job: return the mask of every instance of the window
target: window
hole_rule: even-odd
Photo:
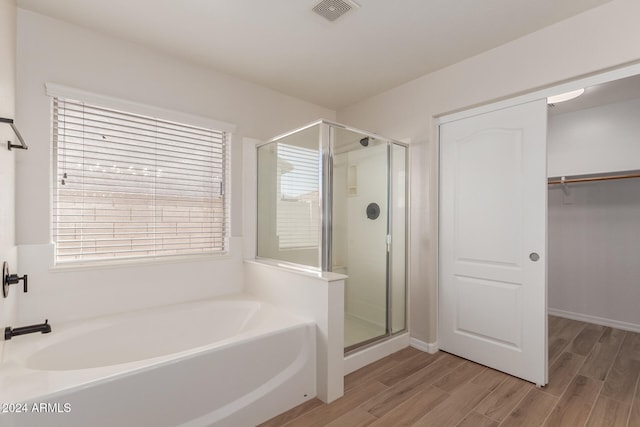
[[[55,96],[53,102],[54,189],[53,200],[53,237],[56,244],[56,262],[112,259],[225,252],[228,217],[225,184],[228,133],[223,131],[187,125],[102,107],[71,99]]]

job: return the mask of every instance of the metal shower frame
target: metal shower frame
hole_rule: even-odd
[[[408,330],[409,259],[410,235],[410,203],[405,204],[405,236],[404,261],[405,275],[404,279],[405,295],[404,329],[394,332],[390,329],[393,310],[392,297],[390,289],[393,270],[390,257],[393,249],[393,242],[391,226],[393,222],[392,203],[394,178],[391,173],[393,162],[393,145],[405,147],[405,200],[408,201],[410,192],[409,153],[410,148],[409,144],[328,120],[320,119],[296,129],[277,136],[263,143],[257,145],[256,149],[279,141],[287,137],[319,125],[320,170],[319,175],[319,215],[321,226],[319,232],[319,240],[321,244],[318,264],[320,268],[278,260],[277,264],[290,264],[293,268],[317,272],[321,271],[332,272],[332,264],[333,176],[334,138],[335,128],[351,131],[386,143],[387,157],[387,198],[386,203],[387,219],[386,284],[387,300],[385,334],[356,344],[345,348],[345,355],[382,341]],[[257,257],[259,259],[269,261],[269,259]]]

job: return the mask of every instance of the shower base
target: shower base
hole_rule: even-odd
[[[344,344],[345,348],[371,339],[385,334],[384,326],[367,321],[349,314],[345,313],[344,328]]]

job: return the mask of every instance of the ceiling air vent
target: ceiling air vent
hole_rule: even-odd
[[[330,21],[334,21],[346,13],[355,8],[359,7],[358,3],[348,0],[323,0],[317,4],[313,7],[313,11],[319,15]]]

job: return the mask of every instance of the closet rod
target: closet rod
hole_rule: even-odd
[[[640,173],[635,174],[615,175],[608,176],[590,177],[581,178],[559,179],[549,180],[548,183],[550,185],[557,184],[580,183],[585,182],[600,181],[613,180],[633,178],[640,178]]]

